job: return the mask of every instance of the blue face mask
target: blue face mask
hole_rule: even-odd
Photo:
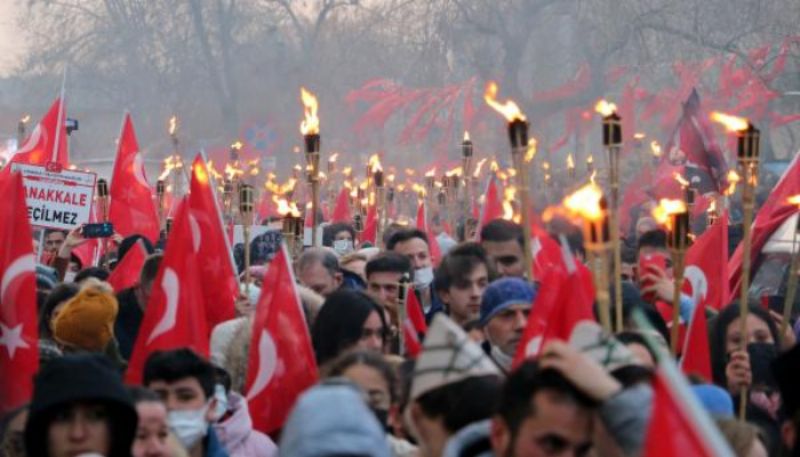
[[[171,429],[185,449],[190,450],[206,436],[209,424],[206,420],[206,415],[210,405],[208,404],[196,410],[172,411],[168,412],[168,423]]]

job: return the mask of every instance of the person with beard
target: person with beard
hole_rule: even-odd
[[[494,270],[502,277],[524,277],[524,233],[520,225],[503,219],[496,219],[491,221],[482,228],[480,234],[481,243],[493,265]]]
[[[480,317],[481,299],[491,279],[491,273],[488,259],[485,252],[478,243],[464,243],[456,247],[445,256],[436,271],[434,282],[434,288],[444,304],[448,315],[459,325],[463,327]]]
[[[434,278],[433,262],[430,251],[430,245],[427,235],[419,229],[403,229],[396,232],[390,237],[386,246],[387,250],[406,256],[410,261],[414,270],[413,278],[414,288],[424,312],[426,321],[430,322],[435,314],[444,311],[444,305],[437,295],[432,285]]]
[[[357,385],[366,393],[368,406],[375,414],[379,422],[387,431],[387,440],[392,451],[392,457],[409,457],[416,456],[417,448],[407,441],[396,437],[392,432],[393,425],[401,420],[398,408],[398,402],[397,377],[393,368],[388,362],[383,355],[368,351],[355,351],[344,354],[331,363],[325,376],[326,378],[340,377],[345,378]]]
[[[536,292],[532,284],[523,279],[514,277],[506,277],[491,283],[486,289],[481,300],[480,320],[486,339],[484,343],[484,349],[503,370],[509,371],[518,345],[522,337],[533,302],[536,296]]]
[[[464,330],[443,314],[436,315],[426,336],[422,351],[414,367],[408,404],[403,412],[404,425],[418,444],[421,457],[438,457],[442,455],[450,440],[466,427],[491,417],[502,385],[502,375],[500,370],[478,345],[470,339]]]

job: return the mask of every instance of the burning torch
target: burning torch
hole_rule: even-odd
[[[298,240],[302,240],[302,236],[303,224],[301,214],[295,203],[289,203],[284,199],[278,200],[278,212],[282,217],[282,232],[293,258],[297,257],[298,253]]]
[[[379,159],[377,155],[374,155],[374,160],[370,160],[370,165],[372,178],[375,188],[375,207],[377,210],[377,228],[376,243],[381,243],[386,225],[385,216],[386,218],[386,189],[384,181],[384,173]]]
[[[462,157],[462,168],[464,175],[464,187],[462,205],[462,213],[465,226],[466,227],[466,223],[469,218],[469,208],[473,198],[473,193],[472,176],[473,172],[472,167],[474,147],[469,135],[469,131],[465,131],[463,140],[461,145]],[[464,235],[466,239],[466,229],[465,227]]]
[[[680,297],[684,276],[685,256],[689,240],[689,213],[685,202],[681,200],[662,199],[653,211],[653,216],[658,222],[666,227],[668,236],[667,243],[671,255],[674,284],[673,293],[673,309],[671,333],[671,349],[674,356],[678,353],[678,332],[680,324]]]
[[[247,183],[242,183],[239,189],[239,214],[241,219],[241,223],[243,227],[244,245],[244,265],[246,293],[249,294],[250,274],[249,268],[251,263],[250,252],[250,232],[253,221],[255,195],[254,197],[255,188]]]
[[[496,83],[491,82],[487,85],[484,97],[485,101],[493,108],[504,116],[508,123],[508,131],[511,147],[512,158],[516,175],[518,191],[521,198],[521,222],[524,235],[523,243],[524,263],[524,269],[525,277],[530,280],[532,275],[532,259],[530,213],[530,198],[527,180],[528,174],[525,169],[525,163],[530,153],[529,145],[528,130],[529,125],[525,116],[514,102],[509,100],[502,104],[497,101],[498,88]]]
[[[610,299],[608,284],[609,275],[608,268],[608,253],[610,245],[609,214],[606,201],[600,188],[594,183],[590,182],[565,198],[563,202],[564,207],[571,213],[580,217],[583,221],[583,232],[587,254],[587,262],[592,270],[601,324],[606,332],[611,332]]]
[[[30,115],[25,115],[19,120],[17,128],[17,148],[18,150],[22,147],[26,137],[26,130],[27,124],[30,120]]]
[[[166,189],[166,184],[164,179],[158,179],[156,185],[156,192],[158,208],[159,227],[164,227],[164,212]]]
[[[318,220],[319,204],[319,181],[320,149],[320,124],[318,114],[318,101],[314,94],[301,87],[301,99],[304,106],[304,119],[301,123],[300,130],[304,138],[305,146],[305,156],[307,164],[308,179],[311,186],[311,190],[312,246],[319,246],[319,241],[317,235],[320,221]]]
[[[104,223],[108,222],[109,198],[109,192],[108,183],[104,178],[98,179],[96,184],[97,190],[97,201],[100,212],[100,220]],[[103,238],[102,243],[103,253],[106,254],[108,251],[107,238]],[[103,266],[107,266],[108,259],[104,254],[103,261]]]
[[[722,123],[728,131],[734,131],[738,139],[737,160],[743,180],[742,195],[743,217],[743,249],[740,300],[740,332],[742,336],[740,346],[740,351],[746,351],[747,342],[746,333],[746,323],[749,309],[748,304],[750,277],[751,245],[752,245],[751,228],[754,213],[755,195],[759,166],[760,140],[760,131],[756,128],[746,119],[736,117],[713,111],[711,115],[712,120]],[[740,394],[740,402],[739,419],[744,420],[746,411],[747,399],[747,387],[742,387]]]

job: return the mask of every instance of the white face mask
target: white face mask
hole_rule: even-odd
[[[207,404],[203,407],[195,410],[175,411],[168,412],[168,424],[178,439],[187,451],[192,449],[198,442],[206,436],[209,425],[206,420],[206,414],[208,410],[209,404]]]
[[[428,286],[433,282],[434,276],[433,267],[425,267],[415,270],[414,275],[414,285],[416,289],[421,289]]]
[[[353,244],[351,240],[348,240],[335,240],[333,244],[334,251],[341,256],[352,252],[353,248]]]

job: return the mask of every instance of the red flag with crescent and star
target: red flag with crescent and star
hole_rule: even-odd
[[[246,396],[255,429],[268,434],[278,431],[283,425],[296,400],[302,392],[317,382],[318,371],[312,346],[303,311],[296,288],[286,248],[284,246],[271,262],[263,282],[262,291],[253,321],[252,336],[249,353],[246,388]]]
[[[35,257],[33,251],[31,230],[28,220],[22,177],[18,172],[0,177],[0,217],[4,222],[0,227],[0,271],[2,275],[0,282],[0,374],[0,416],[27,403],[31,397],[33,389],[33,378],[39,366],[38,351],[37,311],[35,283]]]
[[[68,167],[69,161],[66,134],[66,112],[65,105],[61,98],[57,98],[44,116],[11,159],[10,163],[22,163],[36,165],[45,165],[50,162],[57,162],[63,167]],[[10,170],[9,166],[3,170]]]
[[[114,166],[110,188],[109,220],[113,223],[115,231],[124,237],[136,234],[144,236],[154,243],[159,239],[160,224],[151,186],[147,180],[145,169],[130,114],[125,114],[118,144],[117,154]]]
[[[199,252],[205,235],[184,199],[179,207],[151,293],[136,340],[125,376],[126,384],[140,384],[142,380],[142,370],[149,355],[155,351],[176,349],[186,347],[205,357],[209,356],[209,333],[205,315],[201,271],[202,262]]]

